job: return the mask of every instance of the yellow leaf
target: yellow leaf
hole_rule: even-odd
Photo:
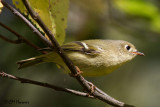
[[[65,31],[67,23],[68,11],[69,4],[69,0],[37,0],[29,0],[29,2],[33,10],[38,13],[40,17],[45,24],[50,30],[54,35],[57,41],[61,44],[64,42],[65,38]],[[21,0],[12,0],[13,4],[23,13],[26,15],[28,15],[28,13],[23,4]],[[30,15],[29,14],[29,18],[39,29],[39,30],[43,32],[43,31],[36,22],[32,19]]]
[[[49,6],[50,12],[50,16],[52,23],[53,34],[56,35],[56,39],[59,40],[60,43],[64,43],[63,42],[65,38],[65,30],[67,26],[67,20],[68,12],[69,4],[69,0],[51,0],[49,4],[51,5]]]

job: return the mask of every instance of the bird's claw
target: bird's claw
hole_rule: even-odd
[[[76,74],[70,73],[69,74],[70,76],[75,77],[83,73],[83,71],[81,71],[76,65],[75,67],[77,71],[77,73]]]

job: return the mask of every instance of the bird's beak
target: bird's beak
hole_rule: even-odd
[[[138,52],[140,51],[136,51],[131,53],[142,56],[145,56],[144,53]]]

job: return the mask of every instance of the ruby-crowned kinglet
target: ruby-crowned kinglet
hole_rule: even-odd
[[[83,41],[77,41],[65,44],[61,46],[64,50],[67,55],[80,70],[83,71],[82,75],[87,76],[98,76],[105,75],[113,71],[125,63],[131,60],[137,55],[144,56],[144,54],[140,52],[138,52],[134,45],[126,41],[120,40],[85,40]],[[69,70],[68,68],[58,54],[53,50],[52,51],[46,54],[35,57],[17,62],[19,65],[19,69],[33,65],[38,64],[45,62],[53,62],[61,66],[65,71],[69,72]]]

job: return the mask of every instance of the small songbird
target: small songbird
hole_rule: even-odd
[[[137,50],[134,45],[126,41],[120,40],[86,40],[82,41],[78,41],[67,43],[61,46],[64,51],[74,64],[76,66],[82,71],[83,71],[82,75],[87,76],[98,76],[105,75],[110,73],[125,63],[133,59],[136,55],[144,56],[144,54],[138,51]],[[46,54],[45,54],[31,58],[17,62],[18,65],[19,63],[19,69],[34,65],[46,62],[53,62],[61,66],[65,71],[69,73],[70,72],[68,68],[63,61],[59,55],[53,50]]]

